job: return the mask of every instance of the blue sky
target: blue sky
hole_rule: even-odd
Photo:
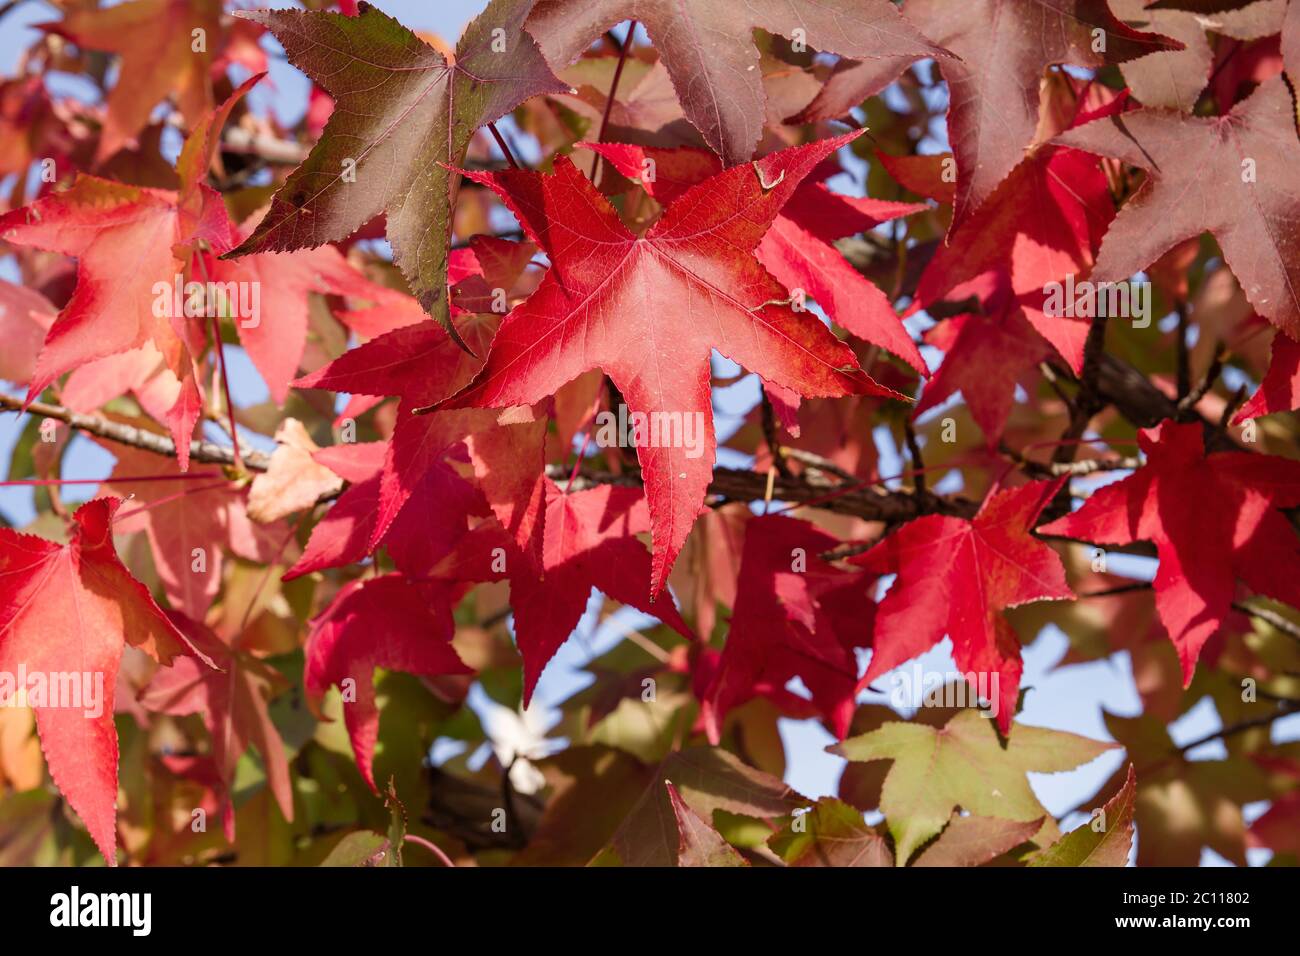
[[[1103,708],[1125,716],[1141,712],[1125,653],[1116,655],[1111,660],[1051,670],[1067,649],[1066,636],[1050,627],[1025,652],[1024,684],[1031,687],[1021,721],[1108,740],[1101,718]],[[540,704],[551,707],[568,697],[586,681],[580,667],[621,639],[622,629],[645,619],[626,610],[598,624],[595,616],[596,600],[587,618],[544,673],[536,694]],[[809,797],[833,794],[843,761],[823,752],[832,739],[815,721],[783,721],[781,728],[787,751],[787,782]],[[374,0],[376,5],[414,29],[434,31],[453,43],[465,24],[485,6],[484,0]],[[1123,762],[1122,752],[1115,752],[1069,774],[1031,775],[1035,790],[1050,811],[1061,814],[1089,794]],[[273,59],[270,81],[254,92],[254,108],[274,110],[286,122],[300,117],[309,85],[297,70],[281,60]],[[38,36],[30,25],[57,18],[57,11],[44,2],[30,2],[9,13],[0,26],[0,72],[12,76],[22,49]],[[717,395],[718,431],[727,435],[757,398],[753,377]],[[235,401],[243,405],[264,401],[267,392],[246,357],[237,348],[228,350]],[[64,477],[102,478],[112,465],[109,455],[83,439],[67,455]],[[1218,718],[1208,700],[1204,701],[1171,728],[1176,743],[1193,740],[1218,728]],[[0,488],[0,510],[11,522],[22,523],[32,518],[32,494],[27,488]],[[14,415],[0,415],[0,461],[6,461],[24,422]],[[919,660],[926,670],[955,671],[946,642]],[[1300,738],[1299,715],[1274,724],[1275,740]],[[903,466],[886,441],[878,441],[884,453],[882,474],[896,474]],[[1196,755],[1211,758],[1224,755],[1218,742],[1201,747]],[[65,496],[73,500],[90,497],[94,487],[75,487]],[[67,82],[57,92],[85,96],[85,86]],[[17,278],[11,261],[0,260],[0,277]],[[1207,849],[1202,862],[1214,864],[1225,862]],[[1079,824],[1085,817],[1076,814],[1062,822],[1066,828]],[[1267,859],[1268,853],[1251,850],[1252,863]],[[273,1],[265,6],[284,7],[292,4]],[[1253,818],[1261,809],[1253,806],[1247,815]]]

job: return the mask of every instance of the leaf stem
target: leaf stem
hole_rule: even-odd
[[[419,836],[413,834],[407,833],[404,838],[404,842],[411,843],[421,846],[433,853],[446,867],[455,868],[455,864],[444,851],[431,841]]]
[[[631,20],[619,54],[619,58],[615,68],[597,136],[597,143],[604,143],[612,109],[628,53],[639,21]],[[593,184],[599,189],[603,178],[603,157],[597,153],[592,176]]]
[[[512,168],[517,170],[520,166],[506,141],[498,129],[495,122],[488,124],[488,128],[496,142],[505,159]]]
[[[222,388],[229,418],[229,431],[232,441],[231,447],[234,460],[234,466],[238,471],[243,471],[244,467],[240,451],[235,419],[234,407],[231,397],[223,345],[220,336],[219,320],[214,314],[211,323],[214,340],[214,349],[218,358]]]
[[[238,471],[244,471],[244,465],[241,456],[235,418],[235,411],[230,392],[227,369],[221,337],[219,319],[214,309],[211,319],[211,329],[213,337],[213,348],[217,355],[223,392],[229,418],[229,434],[232,442],[233,464]],[[211,281],[204,258],[206,243],[200,243],[200,247],[194,251],[195,260],[203,277],[205,288],[211,288]]]

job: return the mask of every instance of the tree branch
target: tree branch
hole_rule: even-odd
[[[1216,731],[1188,743],[1177,748],[1177,753],[1185,755],[1190,751],[1206,743],[1231,736],[1254,728],[1267,726],[1281,718],[1300,711],[1300,705],[1288,703],[1282,703],[1277,710],[1261,716],[1240,721],[1225,726]]]
[[[931,495],[922,497],[906,492],[891,492],[862,483],[834,483],[808,475],[775,478],[773,496],[778,500],[813,505],[827,511],[893,524],[907,521],[925,514],[935,513],[970,518],[976,513],[979,503],[960,497],[942,498]],[[63,422],[77,430],[160,455],[176,457],[173,439],[138,427],[72,411],[60,406],[35,401],[24,410],[22,399],[0,394],[0,410],[29,413]],[[767,476],[743,469],[716,468],[708,493],[739,501],[761,500],[766,492]],[[643,483],[637,470],[622,475],[594,469],[578,468],[572,491],[610,483],[638,487]],[[232,448],[202,439],[191,442],[191,461],[234,467],[236,459]],[[261,473],[270,466],[270,454],[248,449],[242,454],[244,468]],[[547,465],[547,475],[560,482],[567,477],[565,465]]]
[[[1126,420],[1139,428],[1149,428],[1166,419],[1177,419],[1179,415],[1178,403],[1164,394],[1142,373],[1128,363],[1109,354],[1102,354],[1098,366],[1097,389],[1120,413]],[[1207,451],[1242,450],[1227,433],[1191,410],[1191,421],[1202,421],[1206,434]]]
[[[942,514],[970,519],[978,511],[978,503],[962,497],[943,498],[932,495],[920,496],[904,491],[890,492],[862,483],[855,487],[852,483],[835,484],[816,480],[811,476],[787,478],[778,475],[774,479],[772,497],[777,500],[814,506],[822,510],[891,524],[905,522],[926,514]],[[738,501],[756,501],[765,498],[768,475],[748,470],[716,467],[707,493]],[[643,483],[636,470],[622,475],[580,467],[571,490],[580,490],[603,484],[615,484],[638,487]],[[547,474],[557,481],[568,476],[563,465],[547,465]]]
[[[134,426],[94,416],[77,413],[63,407],[40,402],[33,402],[25,408],[21,399],[0,394],[0,410],[18,413],[25,411],[38,416],[58,420],[79,431],[164,456],[176,457],[175,443],[171,438]],[[236,457],[233,448],[205,440],[196,439],[190,443],[190,460],[204,463],[235,467]],[[250,450],[243,453],[243,465],[247,470],[261,472],[269,468],[270,456],[263,452]]]
[[[1234,601],[1231,607],[1268,624],[1281,633],[1295,641],[1300,642],[1300,627],[1285,617],[1267,608],[1251,606],[1241,601]]]

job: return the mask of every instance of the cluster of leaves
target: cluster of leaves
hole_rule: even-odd
[[[11,455],[10,484],[30,485],[38,517],[24,530],[0,528],[0,674],[95,675],[104,681],[98,712],[49,697],[0,708],[0,862],[541,864],[874,866],[1107,865],[1140,864],[1195,865],[1206,847],[1242,865],[1252,845],[1287,863],[1300,856],[1300,748],[1274,740],[1275,724],[1300,703],[1300,430],[1300,141],[1290,71],[1300,70],[1300,0],[491,0],[452,49],[364,3],[304,0],[305,10],[227,11],[219,0],[51,0],[61,11],[0,86],[0,247],[20,282],[0,281],[0,378],[27,389],[0,402],[29,416]],[[1142,710],[1104,717],[1113,743],[1023,724],[1022,654],[1049,624],[1070,638],[1062,666],[1126,656]],[[529,705],[548,666],[584,620],[596,591],[620,634],[546,728]],[[836,797],[811,800],[786,786],[780,719],[820,721],[847,762]],[[1121,768],[1078,806],[1091,818],[1065,834],[1026,776],[1067,771],[1123,747]],[[274,49],[312,81],[306,112],[291,126],[254,109]],[[947,645],[959,675],[921,702],[879,690],[892,670]],[[1140,275],[1130,316],[1061,309],[1053,294]],[[66,503],[64,463],[93,443],[115,462],[91,501]],[[1207,700],[1221,721],[1219,756],[1173,742],[1168,725]],[[241,348],[265,384],[266,402],[233,405],[226,358]],[[90,101],[53,92],[51,74],[77,73],[104,95]],[[1243,806],[1272,802],[1249,826]]]

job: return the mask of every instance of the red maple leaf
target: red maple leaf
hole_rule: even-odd
[[[265,767],[267,783],[286,821],[294,819],[292,784],[283,742],[271,720],[267,699],[288,687],[287,682],[276,670],[241,648],[239,639],[228,642],[206,626],[174,611],[167,615],[182,633],[217,664],[217,670],[194,658],[178,658],[171,667],[159,671],[141,695],[141,704],[151,711],[175,715],[200,714],[209,733],[225,835],[232,843],[236,835],[232,792],[237,764],[251,746],[255,747]]]
[[[21,688],[34,693],[32,678],[38,674],[48,689],[44,703],[37,705],[29,695],[50,774],[59,790],[84,821],[97,847],[110,865],[115,865],[115,836],[118,742],[114,719],[114,698],[122,649],[128,642],[166,665],[182,653],[198,656],[211,666],[157,606],[146,587],[130,575],[117,556],[112,543],[113,518],[123,500],[119,498],[97,498],[76,510],[66,545],[0,528],[0,655],[0,673],[27,676],[26,687],[8,687],[6,698]],[[54,695],[56,683],[67,690],[67,674],[78,688],[75,701]]]
[[[1060,481],[1031,483],[990,495],[972,520],[932,514],[911,522],[851,562],[878,575],[897,574],[897,578],[877,608],[871,661],[860,686],[930,649],[946,635],[951,638],[956,666],[995,707],[999,728],[1008,732],[1015,714],[1022,666],[1018,640],[1001,610],[1035,601],[1073,598],[1060,559],[1052,548],[1030,535],[1036,518],[1060,486]]]
[[[1181,44],[1162,35],[1133,30],[1114,16],[1105,0],[977,0],[956,6],[943,0],[908,0],[904,11],[927,36],[950,49],[958,57],[937,61],[950,89],[949,136],[958,170],[953,226],[958,227],[990,197],[997,186],[1021,160],[1034,135],[1039,116],[1040,86],[1045,67],[1065,63],[1093,68],[1123,62],[1162,50],[1181,49]]]
[[[374,300],[384,293],[382,288],[374,285],[352,267],[335,247],[324,246],[316,249],[287,253],[262,253],[249,255],[237,260],[216,260],[212,265],[211,281],[242,283],[244,289],[258,288],[258,313],[235,319],[241,343],[266,383],[272,399],[280,406],[284,403],[292,379],[298,372],[307,337],[310,293],[329,294]],[[240,229],[241,234],[247,234],[252,225],[251,220]]]
[[[873,607],[867,594],[863,574],[846,573],[818,557],[841,542],[807,522],[777,515],[752,518],[745,526],[745,542],[728,637],[705,698],[705,725],[714,744],[719,740],[722,721],[732,708],[761,693],[782,705],[791,695],[785,687],[797,675],[809,692],[814,706],[840,740],[846,735],[855,709],[859,669],[854,648],[870,645]]]
[[[378,793],[373,774],[373,757],[379,729],[379,715],[375,701],[373,671],[377,666],[427,677],[471,673],[450,644],[455,629],[452,614],[453,596],[443,582],[412,583],[398,573],[353,581],[341,590],[327,608],[313,621],[307,643],[304,679],[307,692],[318,698],[333,684],[342,690],[344,719],[359,770],[370,788]]]
[[[1013,303],[1008,303],[1006,291],[994,292],[981,300],[988,313],[964,314],[945,320],[925,334],[925,343],[944,350],[944,359],[924,388],[913,417],[919,417],[944,403],[950,396],[959,391],[973,418],[983,432],[987,447],[996,447],[1013,406],[1017,382],[1033,381],[1039,363],[1051,356],[1051,348],[1026,320],[1022,311]],[[968,283],[965,288],[973,292],[982,283]]]
[[[378,476],[350,487],[318,528],[323,537],[314,540],[292,575],[356,560],[378,547],[401,522],[403,529],[431,521],[446,530],[464,526],[464,516],[476,503],[447,461],[472,433],[488,431],[474,443],[472,455],[485,497],[523,544],[528,541],[540,513],[545,418],[533,419],[531,411],[497,427],[498,413],[484,410],[455,410],[418,416],[409,413],[410,406],[445,398],[467,382],[482,363],[458,347],[436,323],[426,321],[400,327],[368,342],[294,383],[298,387],[328,389],[356,394],[401,395],[404,400]],[[496,316],[469,316],[460,323],[461,333],[472,349],[484,349],[497,325]],[[428,542],[432,547],[451,546],[452,537],[433,537]],[[403,566],[410,574],[424,573],[424,567]],[[442,550],[432,556],[431,562],[446,552]]]
[[[1115,212],[1106,177],[1088,155],[1073,149],[1039,148],[1017,165],[999,186],[987,204],[951,232],[949,244],[941,246],[918,282],[916,308],[924,308],[945,298],[957,300],[971,294],[997,294],[999,305],[985,310],[994,315],[1010,310],[1020,311],[1038,333],[1062,355],[1076,371],[1081,367],[1088,322],[1046,312],[1046,285],[1073,275],[1076,280],[1085,278],[1092,266],[1094,253]],[[1081,124],[1121,109],[1126,102],[1121,96],[1098,110],[1080,111],[1073,121]],[[972,289],[968,284],[981,280],[985,285]],[[1085,100],[1086,88],[1078,93],[1081,105]]]
[[[517,642],[523,660],[525,708],[528,704],[542,670],[575,629],[587,605],[593,586],[619,602],[653,615],[686,637],[693,637],[670,597],[649,601],[643,585],[650,568],[650,556],[636,535],[648,529],[649,517],[644,496],[639,489],[608,485],[569,494],[547,479],[541,569],[535,567],[495,522],[481,526],[465,537],[457,547],[434,571],[435,576],[464,581],[495,581],[509,578]]]
[[[1124,281],[1182,241],[1210,231],[1219,242],[1226,262],[1255,310],[1292,338],[1300,341],[1300,232],[1294,226],[1300,215],[1300,179],[1294,173],[1300,161],[1300,139],[1296,131],[1294,100],[1284,78],[1276,77],[1263,84],[1223,116],[1203,117],[1162,109],[1145,109],[1100,119],[1062,133],[1054,142],[1119,159],[1148,171],[1148,179],[1120,210],[1102,243],[1093,276],[1097,281]]]
[[[601,368],[618,387],[632,413],[655,415],[681,438],[689,426],[703,439],[694,450],[684,441],[636,442],[650,506],[654,552],[651,591],[657,594],[696,517],[712,474],[715,444],[710,399],[709,357],[713,347],[764,379],[806,395],[892,394],[861,371],[852,352],[810,314],[791,309],[789,292],[754,259],[753,251],[798,185],[826,156],[858,135],[848,135],[776,153],[705,180],[679,197],[643,237],[631,234],[605,199],[567,158],[560,157],[551,176],[521,170],[466,174],[496,191],[553,264],[535,293],[505,317],[483,366],[467,387],[438,409],[527,405],[540,401],[591,368]]]
[[[489,513],[481,491],[462,478],[445,461],[428,468],[411,495],[411,499],[382,534],[376,534],[381,493],[381,473],[388,443],[363,443],[320,450],[315,457],[351,483],[313,530],[301,558],[282,577],[287,581],[325,568],[338,567],[362,561],[381,545],[385,547],[400,572],[420,576],[447,553],[469,529],[469,516],[483,516]]]
[[[948,53],[928,40],[888,0],[749,0],[735,7],[712,0],[546,0],[535,5],[526,24],[548,61],[557,66],[573,62],[606,30],[631,17],[642,23],[660,53],[684,112],[709,145],[729,165],[750,159],[761,136],[766,112],[763,76],[752,36],[755,28],[805,42],[809,48],[853,57],[944,56]]]
[[[220,26],[221,4],[218,0],[136,0],[107,8],[86,7],[67,11],[62,19],[42,26],[71,40],[81,49],[109,51],[120,55],[120,70],[115,86],[109,94],[105,121],[95,157],[99,163],[113,155],[146,126],[153,108],[162,100],[172,97],[188,121],[196,122],[204,109],[212,106],[212,79],[214,48],[209,50],[208,37],[215,44],[224,34]],[[203,37],[203,43],[196,45],[195,33]]]
[[[1280,332],[1274,338],[1269,367],[1257,390],[1243,406],[1234,418],[1234,424],[1239,424],[1247,420],[1281,411],[1286,411],[1300,408],[1300,344]]]
[[[197,620],[204,618],[220,586],[227,551],[245,560],[264,563],[273,561],[285,539],[285,526],[280,522],[270,525],[255,524],[247,514],[247,489],[237,487],[215,468],[201,478],[199,471],[182,475],[175,460],[105,440],[104,446],[118,461],[105,484],[105,490],[133,498],[134,507],[114,524],[116,534],[128,534],[143,530],[148,538],[157,571],[170,606]],[[194,474],[192,480],[179,480]]]
[[[215,250],[229,247],[229,224],[219,195],[204,186],[197,220],[179,205],[179,193],[131,186],[83,175],[70,188],[0,217],[0,238],[17,245],[32,246],[78,258],[76,290],[50,327],[29,384],[28,401],[33,400],[58,376],[85,363],[152,343],[177,378],[189,384],[174,406],[180,416],[172,429],[177,445],[187,452],[196,415],[189,412],[197,393],[193,371],[194,358],[204,349],[205,331],[201,323],[175,313],[172,292],[165,291],[161,309],[158,289],[171,290],[189,263],[177,257],[177,251],[201,239]],[[194,264],[208,259],[208,253],[197,253]]]
[[[1130,477],[1095,491],[1080,509],[1041,528],[1041,533],[1065,536],[1104,545],[1122,545],[1140,541],[1154,541],[1160,561],[1154,583],[1157,614],[1177,649],[1185,683],[1190,683],[1203,645],[1220,627],[1231,607],[1238,578],[1254,591],[1294,605],[1300,604],[1300,579],[1295,575],[1300,539],[1280,509],[1300,506],[1300,463],[1272,456],[1234,452],[1206,453],[1200,425],[1166,421],[1139,434],[1138,442],[1147,462]]]
[[[923,375],[928,374],[927,366],[885,294],[856,270],[832,244],[834,240],[866,232],[885,222],[927,209],[926,205],[847,196],[832,192],[821,182],[838,170],[828,162],[820,165],[797,188],[754,252],[759,261],[790,291],[798,289],[821,305],[831,319],[860,339],[887,349]],[[722,171],[722,165],[711,152],[689,148],[667,149],[620,144],[583,144],[610,161],[621,174],[639,183],[661,203],[671,204],[692,186]]]

